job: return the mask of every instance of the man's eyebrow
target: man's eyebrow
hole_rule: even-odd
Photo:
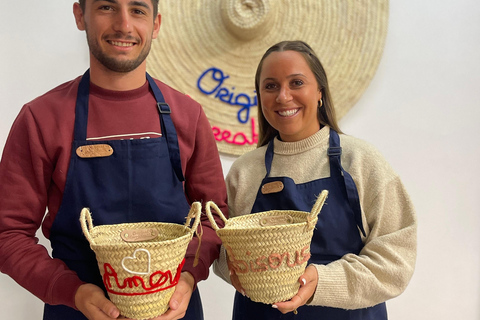
[[[115,0],[94,0],[93,3],[104,1],[103,2],[115,3],[114,4],[118,2]]]
[[[143,1],[132,1],[128,3],[130,4],[128,5],[132,6],[143,7],[147,9],[151,10],[150,6],[145,2]],[[111,4],[116,4],[119,2],[116,0],[94,0],[93,3],[104,1],[103,2],[113,3]]]
[[[131,1],[129,4],[129,5],[134,6],[138,6],[143,7],[147,9],[151,10],[151,8],[146,2],[142,1]]]

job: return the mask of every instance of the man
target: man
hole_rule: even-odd
[[[183,222],[193,201],[213,200],[226,212],[226,193],[221,166],[210,125],[199,104],[146,74],[146,60],[152,40],[158,36],[161,18],[157,11],[158,0],[82,0],[72,7],[78,29],[86,32],[90,53],[90,68],[83,76],[61,85],[25,105],[14,122],[5,146],[0,168],[0,269],[45,302],[44,319],[114,319],[120,317],[119,311],[105,296],[95,258],[79,226],[79,213],[84,206],[91,209],[95,225],[144,221]],[[196,283],[208,277],[208,268],[218,255],[220,241],[206,219],[202,219],[203,233],[198,265],[193,267],[199,240],[194,238],[188,248],[180,279],[169,304],[170,310],[155,319],[202,319],[203,315]],[[35,233],[39,226],[52,245],[52,260],[43,246],[37,244]]]

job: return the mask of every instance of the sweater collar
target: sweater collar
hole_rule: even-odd
[[[136,89],[124,91],[118,91],[105,89],[98,86],[90,82],[90,94],[102,99],[109,100],[123,100],[121,101],[138,99],[147,94],[149,94],[149,85],[147,80],[144,85]]]
[[[301,153],[309,150],[313,148],[322,144],[328,146],[329,132],[330,128],[327,126],[325,126],[314,134],[302,140],[297,141],[293,142],[284,142],[278,139],[278,136],[274,138],[274,153],[279,154],[287,155],[291,155]]]

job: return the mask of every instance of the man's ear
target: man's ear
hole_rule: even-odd
[[[85,30],[85,26],[84,15],[83,11],[78,2],[75,2],[73,6],[73,12],[75,19],[77,27],[79,30],[83,31]]]
[[[162,14],[158,13],[156,18],[154,20],[154,26],[152,38],[155,39],[157,38],[160,28],[161,22],[161,15]]]

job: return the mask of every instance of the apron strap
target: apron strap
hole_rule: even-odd
[[[162,135],[164,135],[166,139],[169,152],[169,156],[176,175],[180,182],[185,181],[182,171],[180,153],[176,131],[172,120],[170,116],[171,111],[169,106],[165,101],[162,93],[151,76],[147,72],[146,76],[155,97],[160,116]],[[88,113],[90,78],[89,68],[83,75],[78,88],[75,113],[74,140],[86,140],[87,133]]]
[[[344,181],[347,196],[350,206],[354,210],[354,215],[357,225],[364,236],[366,236],[366,232],[364,230],[361,214],[361,208],[359,200],[358,194],[355,183],[353,179],[349,173],[342,168],[341,163],[341,159],[342,149],[340,145],[340,141],[339,136],[337,132],[330,128],[329,147],[327,153],[329,157],[330,163],[330,167],[331,175],[341,175]]]
[[[177,177],[181,182],[185,181],[182,171],[181,164],[180,151],[178,143],[178,138],[176,132],[175,127],[170,115],[171,111],[170,106],[166,103],[161,91],[156,84],[153,78],[147,73],[146,76],[150,86],[156,99],[161,121],[161,125],[162,133],[165,137],[167,142],[171,163]]]
[[[364,230],[361,214],[361,208],[357,190],[353,179],[349,173],[342,168],[340,159],[342,152],[339,136],[337,132],[330,128],[329,147],[327,153],[329,157],[330,166],[330,170],[332,177],[336,177],[342,179],[344,182],[346,192],[349,204],[353,211],[355,220],[358,227],[364,236],[366,236],[366,232]],[[269,143],[266,151],[265,158],[266,178],[269,177],[274,153],[274,138]]]
[[[74,140],[86,140],[87,125],[88,119],[89,88],[90,86],[90,74],[88,69],[83,75],[78,87],[78,91],[76,101],[75,115],[74,136]],[[88,107],[81,107],[86,106]]]
[[[265,156],[265,162],[266,174],[265,178],[269,177],[271,169],[271,167],[273,159],[274,151],[273,153],[274,143],[274,139],[271,139],[267,147],[266,153]]]

